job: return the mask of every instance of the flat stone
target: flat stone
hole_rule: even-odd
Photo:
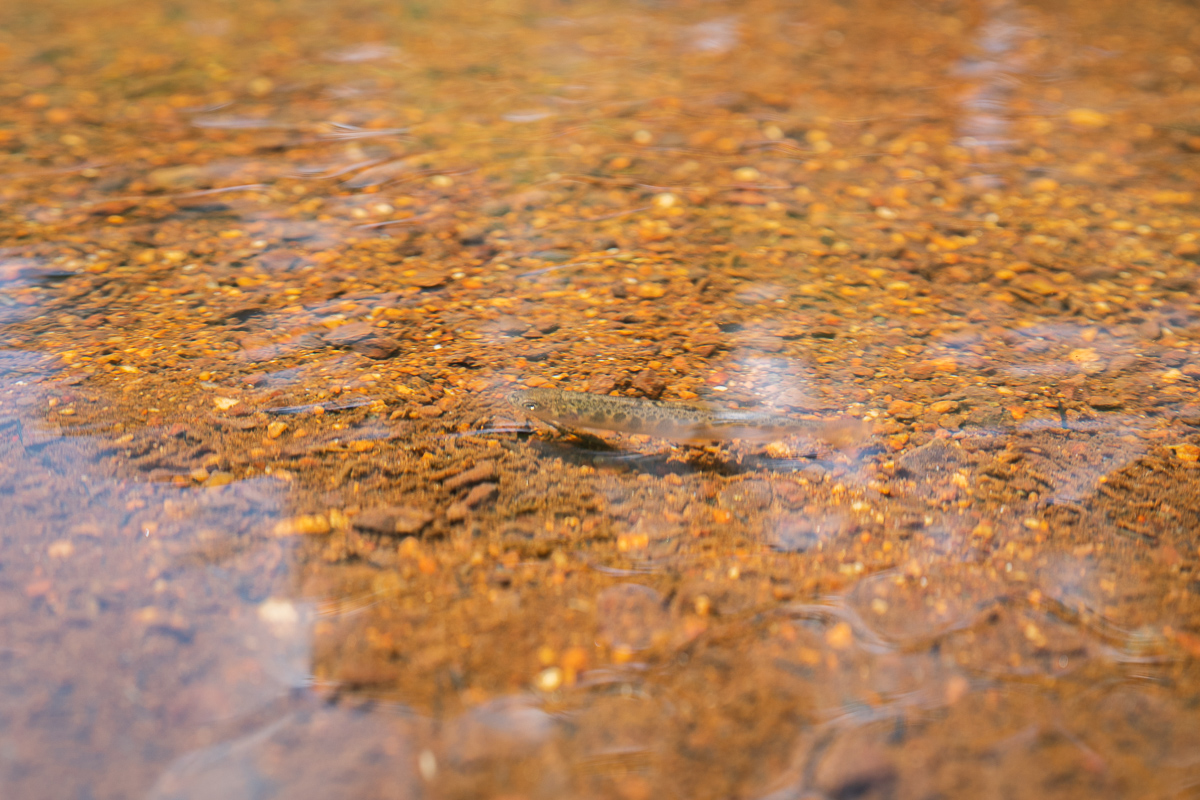
[[[1122,408],[1125,402],[1118,397],[1105,395],[1096,395],[1088,398],[1087,402],[1090,407],[1099,410],[1113,410]]]
[[[352,344],[350,348],[353,351],[373,359],[380,360],[392,357],[400,350],[401,346],[396,339],[375,333]]]
[[[929,410],[935,414],[941,415],[953,413],[958,410],[959,405],[958,401],[952,400],[943,400],[930,403]]]
[[[359,530],[388,535],[412,535],[418,533],[433,520],[434,515],[423,509],[407,505],[398,505],[368,509],[354,518],[353,525]]]
[[[372,334],[372,328],[364,322],[353,322],[338,327],[326,333],[322,337],[325,342],[332,346],[339,347],[348,347]]]
[[[469,508],[474,508],[492,499],[498,492],[498,484],[489,482],[474,486],[462,502]]]
[[[491,480],[496,477],[497,473],[495,463],[491,461],[486,461],[445,480],[443,484],[444,488],[453,491],[463,487]]]

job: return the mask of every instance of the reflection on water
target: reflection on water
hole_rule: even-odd
[[[244,736],[190,753],[172,763],[157,781],[148,796],[154,800],[200,800],[204,798],[320,798],[339,796],[386,799],[419,797],[419,781],[413,769],[413,739],[402,716],[370,708],[357,709],[311,706],[284,712],[262,728]]]
[[[1200,16],[1186,4],[1026,3],[548,3],[138,4],[15,0],[0,11],[0,432],[0,783],[5,797],[125,798],[440,797],[796,798],[1192,796],[1198,789],[1200,475],[1195,102]],[[567,430],[526,419],[503,399],[520,386],[712,404],[766,416],[862,418],[868,435],[836,445],[803,437],[679,445],[649,435]]]
[[[302,609],[291,601],[268,599],[271,590],[285,590],[289,558],[283,543],[265,538],[282,494],[272,483],[252,480],[203,488],[194,474],[184,480],[197,488],[177,489],[170,484],[131,481],[115,476],[107,465],[128,459],[132,436],[115,432],[78,436],[30,415],[31,384],[51,385],[57,377],[52,370],[28,371],[31,359],[21,354],[6,360],[5,398],[18,406],[5,429],[2,488],[6,501],[4,549],[5,645],[0,655],[4,665],[5,783],[15,787],[54,779],[65,793],[117,791],[126,770],[146,781],[155,754],[204,742],[310,680],[311,634]],[[64,778],[52,764],[81,757],[94,766]]]

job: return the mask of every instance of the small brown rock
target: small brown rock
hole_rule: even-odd
[[[322,337],[327,344],[336,347],[348,347],[372,334],[372,328],[364,322],[352,322],[338,327],[326,333]]]
[[[491,480],[496,477],[497,473],[495,463],[491,461],[486,461],[445,480],[443,484],[444,488],[453,491],[463,487]]]
[[[462,502],[469,508],[474,508],[493,498],[498,492],[498,484],[489,482],[490,483],[482,483],[472,488],[466,497]]]
[[[456,226],[457,239],[460,243],[468,245],[475,244],[482,244],[486,238],[487,232],[487,228],[481,225],[460,224]]]
[[[1124,401],[1120,398],[1114,396],[1102,395],[1090,396],[1087,401],[1088,405],[1093,408],[1099,410],[1115,410],[1123,407]]]
[[[239,323],[244,322],[249,319],[266,313],[266,308],[258,304],[249,304],[236,307],[228,312],[226,318],[229,322]]]
[[[360,530],[389,535],[413,535],[418,533],[433,520],[433,514],[423,509],[407,505],[396,505],[371,509],[363,512],[356,517],[353,522],[354,527]]]
[[[431,289],[439,287],[445,284],[447,280],[447,275],[432,271],[422,271],[410,278],[409,282],[414,285],[423,289]]]
[[[1200,260],[1200,244],[1191,241],[1181,242],[1173,248],[1173,253],[1180,257],[1195,260]]]
[[[666,290],[662,285],[654,283],[642,283],[635,287],[634,292],[639,298],[646,299],[656,299],[664,296]]]
[[[665,381],[653,370],[645,369],[638,373],[632,382],[632,386],[646,396],[652,399],[658,399],[662,394],[666,387]]]
[[[617,388],[618,383],[612,376],[600,374],[602,375],[594,375],[589,381],[587,385],[587,391],[591,393],[602,394],[608,394]]]
[[[929,410],[935,414],[940,415],[953,413],[959,409],[959,402],[951,400],[942,400],[930,404]]]
[[[400,342],[390,337],[374,333],[352,344],[351,350],[373,359],[380,360],[392,357],[400,350]]]
[[[911,378],[918,380],[926,380],[931,378],[936,371],[935,365],[928,361],[922,361],[907,367],[906,370],[906,375]]]
[[[896,400],[888,406],[887,413],[892,417],[902,420],[910,420],[920,415],[923,410],[923,406],[919,403],[902,400]]]
[[[1173,446],[1177,457],[1182,461],[1193,463],[1200,461],[1200,446],[1188,443]]]
[[[212,473],[203,483],[204,487],[213,488],[227,485],[234,482],[236,478],[232,473],[221,471]]]
[[[284,537],[298,535],[324,535],[330,533],[332,528],[327,517],[322,514],[312,514],[298,516],[281,520],[277,523],[274,529],[274,536]]]
[[[443,413],[443,409],[433,403],[412,408],[409,412],[410,418],[425,419],[429,419],[439,417]]]
[[[279,249],[266,252],[254,259],[264,270],[271,272],[290,269],[294,266],[303,258],[302,254],[296,251],[287,249]]]
[[[192,188],[200,184],[206,177],[204,169],[196,165],[182,165],[173,167],[164,167],[151,171],[147,176],[146,181],[152,188],[164,190],[172,190]]]
[[[230,408],[225,412],[227,416],[236,417],[246,417],[254,413],[254,409],[250,407],[247,403],[240,402]]]

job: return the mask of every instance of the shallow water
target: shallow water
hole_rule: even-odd
[[[0,789],[17,798],[619,798],[1200,797],[1200,303],[1197,299],[1200,11],[1183,3],[853,2],[146,2],[14,0],[0,9]],[[812,417],[850,415],[871,421],[870,439],[847,449],[801,438],[685,447],[645,436],[559,431],[523,418],[504,399],[516,387],[548,386]]]

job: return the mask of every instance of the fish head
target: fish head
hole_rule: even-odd
[[[517,409],[527,414],[540,417],[553,414],[553,406],[554,390],[533,388],[513,391],[506,396],[507,401]]]

